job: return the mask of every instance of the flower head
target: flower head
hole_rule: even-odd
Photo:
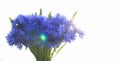
[[[23,45],[27,47],[28,47],[32,44],[35,44],[41,47],[45,47],[54,48],[58,47],[62,42],[72,42],[70,41],[75,40],[76,34],[77,32],[81,38],[82,36],[80,35],[83,35],[83,32],[78,32],[74,31],[76,30],[75,26],[72,26],[72,24],[70,20],[66,19],[66,17],[59,14],[58,13],[55,17],[51,17],[51,18],[45,16],[39,15],[18,15],[16,19],[12,20],[12,29],[9,34],[8,34],[6,38],[7,38],[7,42],[8,42],[10,46],[15,45],[19,48],[22,48]]]

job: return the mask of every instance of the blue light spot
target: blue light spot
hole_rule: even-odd
[[[41,33],[39,37],[39,41],[46,42],[48,37],[47,36],[45,33]]]

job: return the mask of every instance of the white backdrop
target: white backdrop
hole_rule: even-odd
[[[13,47],[8,46],[5,36],[9,33],[11,25],[8,18],[10,18],[8,17],[14,18],[19,14],[26,14],[24,15],[35,13],[33,12],[38,12],[41,7],[43,10],[43,14],[46,15],[47,15],[50,10],[54,16],[56,13],[60,13],[64,15],[66,15],[67,18],[70,19],[72,15],[75,11],[79,11],[78,12],[74,20],[74,21],[79,28],[85,32],[85,37],[82,39],[77,38],[73,43],[67,44],[63,50],[55,57],[54,61],[120,61],[120,3],[119,5],[120,1],[118,0],[0,0],[0,61],[35,61],[35,59],[31,52],[30,54],[30,52],[28,48],[27,51],[24,47],[22,50],[17,49],[15,46]]]

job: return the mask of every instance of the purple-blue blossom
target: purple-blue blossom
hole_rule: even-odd
[[[8,44],[11,46],[15,45],[16,46],[19,48],[23,48],[21,47],[24,46],[28,47],[32,44],[35,44],[41,47],[45,47],[54,48],[58,47],[62,42],[70,42],[74,40],[75,40],[76,36],[76,33],[78,33],[80,37],[82,37],[84,33],[80,31],[75,31],[80,29],[77,29],[75,25],[73,27],[72,23],[73,24],[70,20],[66,19],[66,17],[62,15],[58,14],[56,16],[52,16],[51,18],[41,15],[19,15],[14,19],[13,19],[11,23],[12,23],[12,27],[11,30],[7,36],[6,36]]]

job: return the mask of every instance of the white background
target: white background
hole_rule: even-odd
[[[11,25],[8,18],[10,18],[8,17],[14,18],[19,14],[24,14],[26,15],[31,14],[35,12],[38,12],[41,7],[43,10],[43,15],[47,15],[50,10],[54,16],[56,13],[60,13],[64,15],[69,19],[71,18],[73,13],[76,11],[78,11],[78,12],[74,20],[74,21],[78,27],[79,28],[83,31],[85,32],[85,37],[82,39],[78,38],[73,42],[69,44],[67,44],[63,50],[55,57],[54,61],[120,61],[120,1],[118,0],[0,0],[0,61],[35,61],[35,59],[31,52],[30,54],[30,52],[28,48],[27,51],[24,47],[22,50],[17,49],[15,46],[13,47],[8,46],[5,36],[9,33]]]

